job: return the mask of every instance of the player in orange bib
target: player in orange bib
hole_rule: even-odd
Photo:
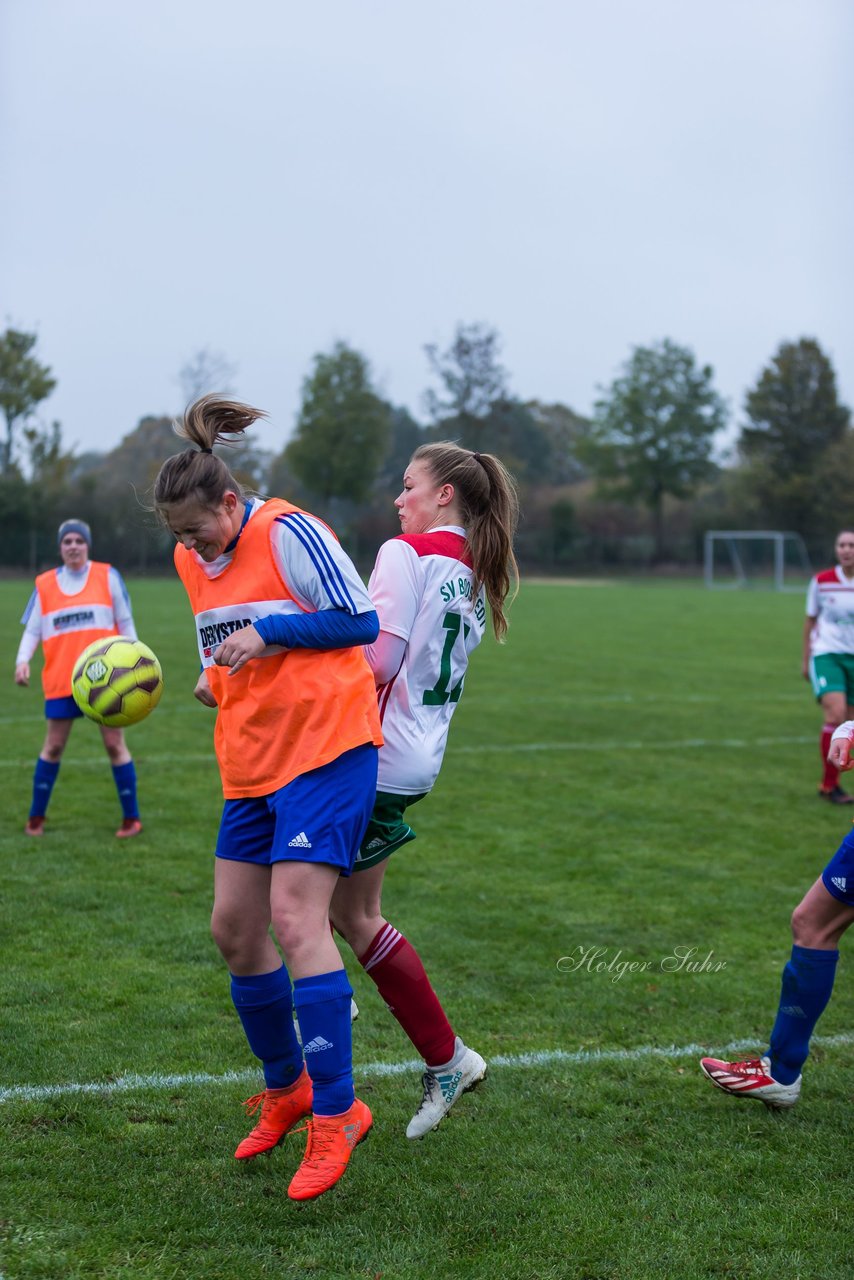
[[[37,838],[44,834],[46,811],[74,720],[83,717],[70,692],[74,663],[85,648],[96,639],[119,634],[137,639],[129,598],[120,574],[109,564],[89,560],[93,537],[87,522],[70,518],[60,525],[57,538],[63,566],[40,574],[22,620],[25,629],[16,658],[15,682],[26,687],[30,678],[30,660],[41,643],[44,657],[42,676],[47,733],[35,768],[32,805],[24,832]],[[99,726],[111,766],[124,817],[116,834],[120,839],[135,836],[142,830],[137,802],[136,771],[121,729]]]
[[[234,1153],[242,1161],[274,1148],[299,1120],[307,1120],[307,1151],[287,1190],[291,1200],[310,1200],[334,1186],[373,1122],[369,1108],[354,1095],[350,1017],[351,988],[328,924],[329,906],[339,876],[349,876],[373,806],[381,737],[374,682],[361,647],[376,639],[379,628],[375,611],[357,571],[323,522],[287,502],[246,497],[213,446],[219,441],[238,437],[263,413],[237,402],[207,395],[189,408],[178,431],[196,446],[165,461],[153,486],[156,509],[177,540],[175,564],[192,606],[202,672],[194,694],[217,711],[215,745],[225,800],[216,851],[212,934],[231,971],[231,995],[252,1052],[263,1062],[265,1090],[246,1105],[261,1112],[257,1125]],[[295,1007],[303,1046],[292,1024]],[[286,958],[283,964],[270,927]]]

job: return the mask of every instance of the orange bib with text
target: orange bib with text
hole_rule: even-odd
[[[50,570],[38,576],[35,582],[41,609],[42,642],[44,658],[42,682],[46,700],[71,696],[71,679],[75,662],[84,649],[95,640],[117,633],[109,580],[109,564],[90,560],[87,582],[82,591],[74,595],[64,593],[57,580],[57,570]]]
[[[326,651],[305,649],[284,650],[274,645],[233,675],[213,662],[216,649],[230,633],[272,613],[304,613],[280,574],[271,545],[271,527],[276,518],[300,510],[279,499],[268,500],[245,524],[230,564],[216,578],[209,579],[193,554],[180,544],[175,549],[175,566],[186,589],[195,618],[200,659],[218,706],[214,743],[226,799],[268,795],[304,773],[328,763],[350,749],[367,743],[382,744],[373,677],[360,647]]]

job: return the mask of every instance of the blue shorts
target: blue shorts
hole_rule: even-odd
[[[83,714],[72,696],[68,695],[64,697],[45,699],[45,719],[50,720],[57,720],[82,718]]]
[[[373,744],[366,744],[346,752],[328,764],[299,776],[280,789],[264,797],[225,800],[215,853],[218,858],[267,865],[288,860],[333,865],[344,875],[349,876],[372,811],[376,792],[378,750]]]
[[[854,907],[854,830],[846,837],[823,872],[821,877],[825,888],[835,898],[850,907]]]

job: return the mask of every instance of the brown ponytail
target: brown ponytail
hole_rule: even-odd
[[[450,442],[439,442],[418,447],[411,460],[425,462],[436,486],[452,484],[462,512],[473,568],[475,597],[483,585],[491,609],[494,632],[500,643],[504,639],[508,624],[504,608],[508,595],[514,598],[518,588],[519,572],[513,549],[513,540],[518,520],[518,499],[513,478],[497,457],[490,454],[472,452]]]
[[[215,508],[220,504],[226,491],[233,490],[242,500],[243,492],[224,461],[212,452],[215,443],[232,441],[243,434],[253,422],[267,416],[264,412],[239,402],[228,400],[213,393],[202,397],[189,406],[180,422],[174,424],[176,433],[198,447],[169,457],[162,465],[154,483],[153,496],[155,509],[160,513],[164,508],[191,498],[206,508]]]

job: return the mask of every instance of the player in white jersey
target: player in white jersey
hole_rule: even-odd
[[[506,630],[505,601],[518,574],[512,544],[519,509],[512,479],[497,458],[444,442],[419,447],[405,472],[403,491],[396,500],[403,534],[381,546],[368,589],[379,617],[381,635],[365,649],[377,686],[384,744],[380,750],[377,801],[351,879],[339,880],[329,913],[335,928],[343,935],[425,1063],[422,1101],[406,1130],[408,1138],[420,1138],[436,1126],[461,1094],[485,1077],[486,1061],[455,1035],[415,949],[382,915],[382,885],[389,855],[416,836],[403,814],[430,791],[440,771],[451,718],[461,695],[470,654],[483,637],[489,603],[495,635],[501,641]]]
[[[819,797],[835,804],[853,804],[854,800],[839,784],[839,770],[828,757],[832,733],[837,727],[854,716],[854,530],[841,530],[834,545],[838,564],[815,575],[808,588],[803,636],[802,675],[811,681],[816,698],[822,707],[823,719],[820,746],[824,775],[818,791]]]

